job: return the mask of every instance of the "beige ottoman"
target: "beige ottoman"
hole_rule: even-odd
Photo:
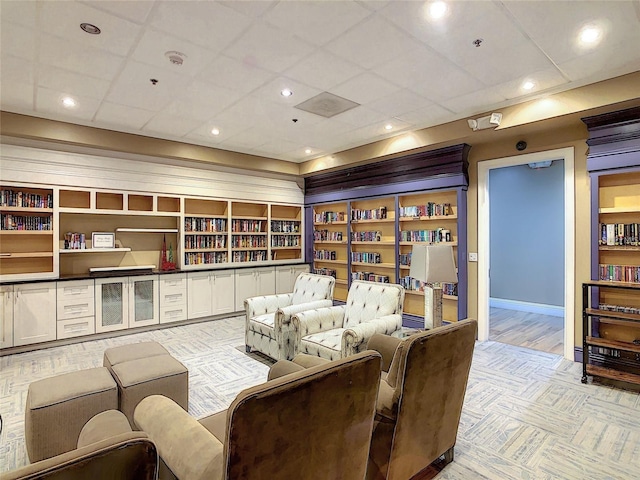
[[[132,428],[136,428],[133,419],[133,414],[136,406],[142,399],[150,395],[163,395],[173,400],[188,412],[188,371],[184,365],[170,355],[158,355],[151,357],[128,361],[114,365],[112,371],[113,377],[118,385],[119,409],[128,419]]]
[[[152,341],[122,345],[124,346],[113,347],[105,350],[103,358],[103,366],[112,371],[114,366],[121,363],[129,361],[161,355],[169,355],[169,353],[161,344]]]
[[[118,392],[116,384],[107,368],[100,367],[59,375],[34,382],[29,385],[25,411],[25,440],[28,456],[31,463],[52,457],[75,449],[81,430],[90,418],[104,411],[118,408]]]

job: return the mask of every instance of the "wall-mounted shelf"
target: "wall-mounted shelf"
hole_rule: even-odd
[[[98,248],[76,249],[59,249],[60,254],[73,254],[94,253],[111,253],[115,252],[119,253],[130,252],[132,248],[126,247],[122,247],[118,248]]]

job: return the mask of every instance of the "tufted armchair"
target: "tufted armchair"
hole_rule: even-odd
[[[291,319],[292,315],[307,310],[332,306],[335,278],[330,276],[307,273],[302,273],[296,279],[293,293],[272,295],[249,298],[245,300],[246,322],[245,344],[247,353],[253,350],[263,353],[276,360],[293,358],[294,352]]]
[[[304,353],[332,360],[342,358],[364,350],[369,339],[376,333],[389,334],[401,328],[402,322],[402,313],[405,290],[401,285],[356,280],[352,282],[345,305],[322,308],[297,313],[292,317],[293,331],[295,337],[293,354]]]

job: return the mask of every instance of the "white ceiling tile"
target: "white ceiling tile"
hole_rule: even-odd
[[[220,143],[235,135],[239,135],[240,134],[249,128],[244,122],[237,122],[233,123],[229,122],[221,122],[216,119],[205,122],[195,129],[187,134],[184,138],[192,139],[201,143],[216,144]],[[210,132],[214,127],[218,129],[220,133],[218,135],[214,135]]]
[[[174,99],[165,111],[172,115],[181,117],[198,119],[200,121],[205,121],[210,119],[238,100],[242,96],[237,92],[231,90],[219,87],[196,80],[188,85],[186,89],[176,93]]]
[[[246,62],[221,55],[215,58],[198,76],[200,80],[245,94],[250,92],[274,78],[276,74]]]
[[[127,55],[135,43],[140,31],[140,26],[134,23],[114,16],[105,12],[77,2],[65,1],[62,9],[56,1],[46,1],[40,3],[39,26],[42,32],[57,36],[89,47],[103,50],[120,55]],[[80,24],[85,22],[97,26],[102,32],[98,35],[91,35],[81,30]]]
[[[73,96],[83,96],[100,100],[104,98],[110,86],[110,82],[106,80],[90,79],[86,76],[77,73],[64,70],[52,66],[44,65],[40,68],[38,75],[38,86],[67,93]]]
[[[361,127],[375,123],[381,123],[389,119],[390,116],[380,112],[376,111],[364,106],[360,106],[342,113],[335,117],[340,121],[348,125],[352,128]]]
[[[429,106],[399,115],[398,118],[404,121],[414,125],[418,128],[422,128],[447,122],[452,120],[452,112],[436,104],[431,104]]]
[[[281,76],[273,79],[261,87],[252,92],[251,96],[266,102],[273,102],[285,107],[293,107],[321,93],[320,89],[314,88],[286,77]],[[290,89],[294,94],[286,98],[281,93],[284,88]]]
[[[125,1],[119,0],[83,0],[84,3],[91,7],[108,12],[118,17],[122,18],[141,24],[145,22],[155,2],[148,0],[129,0]]]
[[[370,69],[395,57],[411,51],[420,46],[419,42],[403,32],[395,26],[379,18],[374,17],[361,23],[343,35],[326,45],[327,50],[359,65],[366,69]]]
[[[301,149],[299,144],[282,140],[277,141],[268,142],[260,146],[260,150],[264,152],[269,155],[278,156],[290,152]]]
[[[385,114],[388,118],[400,115],[403,113],[426,107],[432,103],[431,100],[428,99],[408,90],[404,89],[393,93],[393,94],[380,98],[367,104],[367,107]]]
[[[0,42],[2,54],[9,54],[17,57],[21,57],[29,60],[33,60],[36,52],[36,37],[31,30],[22,26],[10,23],[3,23],[0,32]]]
[[[0,13],[4,29],[5,23],[11,22],[32,28],[36,27],[37,21],[37,9],[38,3],[34,1],[14,0],[2,0],[0,3]]]
[[[38,58],[41,63],[80,73],[95,78],[106,80],[112,80],[120,70],[124,62],[124,58],[113,54],[92,48],[88,48],[81,42],[73,42],[47,35],[43,35],[41,39]]]
[[[6,82],[18,82],[23,83],[26,85],[33,85],[35,76],[35,65],[32,61],[22,58],[12,56],[3,50],[0,59],[1,64],[0,73],[0,92]]]
[[[364,69],[344,59],[323,50],[318,50],[285,72],[285,76],[322,90],[327,91],[339,84],[364,72]]]
[[[452,66],[443,63],[434,73],[428,81],[419,81],[409,86],[410,90],[415,92],[438,103],[444,100],[467,94],[485,88],[484,84],[459,68],[460,67]]]
[[[556,68],[551,68],[544,70],[531,72],[516,79],[502,83],[491,88],[502,97],[506,99],[512,99],[519,98],[525,100],[532,95],[536,95],[540,92],[569,83]],[[530,81],[534,83],[534,88],[528,91],[523,89],[523,85],[525,81]],[[469,99],[469,103],[478,104],[482,97],[473,100]],[[488,101],[492,97],[487,97]],[[498,103],[496,102],[487,102],[490,103]]]
[[[360,104],[365,104],[400,90],[398,86],[376,75],[369,73],[364,73],[347,81],[336,87],[332,88],[330,93],[337,95]]]
[[[193,119],[176,116],[162,112],[152,118],[142,129],[145,132],[159,133],[163,135],[174,137],[181,137],[200,126],[201,122]]]
[[[41,113],[51,114],[59,118],[63,118],[67,121],[73,121],[74,119],[85,120],[91,120],[95,114],[100,104],[99,100],[87,97],[73,96],[77,103],[76,107],[70,108],[65,108],[62,104],[61,99],[68,94],[68,92],[52,90],[40,87],[36,91],[36,110]]]
[[[152,29],[147,29],[130,57],[137,61],[169,70],[174,73],[182,75],[195,76],[201,71],[213,60],[214,56],[212,52],[187,41]],[[176,51],[186,55],[182,65],[173,64],[166,55],[166,52]]]
[[[454,98],[442,101],[441,105],[453,113],[458,114],[468,115],[485,112],[487,107],[506,101],[506,95],[502,94],[499,87],[494,86]],[[475,105],[482,105],[479,111]]]
[[[261,17],[270,9],[280,2],[276,0],[243,0],[245,1],[232,0],[228,1],[221,1],[220,3],[225,6],[233,9],[252,18],[257,18]]]
[[[409,52],[399,55],[388,62],[380,65],[374,69],[375,73],[385,79],[396,84],[404,87],[408,87],[419,83],[428,84],[435,76],[439,76],[457,67],[445,58],[425,47],[420,47]]]
[[[12,80],[8,81],[3,80],[0,90],[0,109],[8,111],[17,111],[21,113],[30,113],[34,106],[34,85]]]
[[[255,24],[226,50],[225,54],[250,65],[280,73],[310,54],[314,50],[313,46],[295,37],[286,31],[264,24]]]
[[[128,106],[124,106],[107,102],[103,102],[100,106],[96,114],[95,118],[98,124],[116,127],[120,126],[131,129],[140,129],[157,113],[155,112]]]
[[[610,75],[616,76],[637,71],[640,71],[640,56],[637,55],[638,49],[633,45],[621,45],[620,49],[630,49],[634,51],[629,55],[620,55],[620,50],[614,52],[603,50],[596,50],[589,54],[581,57],[575,58],[559,64],[559,67],[570,79],[575,81],[593,79],[593,81],[599,81]]]
[[[315,45],[321,46],[348,30],[368,16],[371,12],[357,3],[344,1],[338,2],[316,1],[292,2],[281,2],[263,16],[264,20],[277,27],[288,30],[298,37]]]
[[[237,37],[248,28],[251,22],[250,18],[218,2],[206,1],[161,1],[151,16],[151,25],[173,36],[179,37],[206,48],[215,52],[219,52],[223,50]]]
[[[106,98],[107,101],[121,105],[127,105],[151,111],[159,111],[168,104],[182,91],[188,86],[188,80],[182,76],[157,67],[151,66],[137,62],[130,61],[116,80]],[[158,83],[153,86],[149,79],[157,79]]]
[[[231,137],[221,143],[222,146],[233,148],[257,148],[266,143],[272,140],[272,134],[269,132],[259,128],[252,127],[244,131],[240,134]]]

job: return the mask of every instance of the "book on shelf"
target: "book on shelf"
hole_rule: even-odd
[[[640,266],[628,265],[599,264],[599,279],[605,281],[610,281],[632,283],[640,283]]]
[[[368,220],[374,220],[387,219],[387,207],[383,206],[376,209],[365,210],[357,209],[351,209],[351,221]]]
[[[53,194],[47,194],[45,195],[8,189],[2,189],[0,192],[0,206],[5,207],[37,208],[53,208]]]
[[[314,223],[322,223],[343,222],[346,220],[345,216],[345,212],[322,211],[324,212],[316,213],[314,215]]]
[[[454,214],[450,203],[441,203],[437,204],[433,202],[428,202],[427,204],[423,205],[400,207],[399,210],[400,217],[407,218],[429,217],[436,216],[448,216]]]
[[[626,224],[622,223],[609,224],[600,223],[600,235],[599,244],[609,246],[640,246],[640,223],[630,223]]]

